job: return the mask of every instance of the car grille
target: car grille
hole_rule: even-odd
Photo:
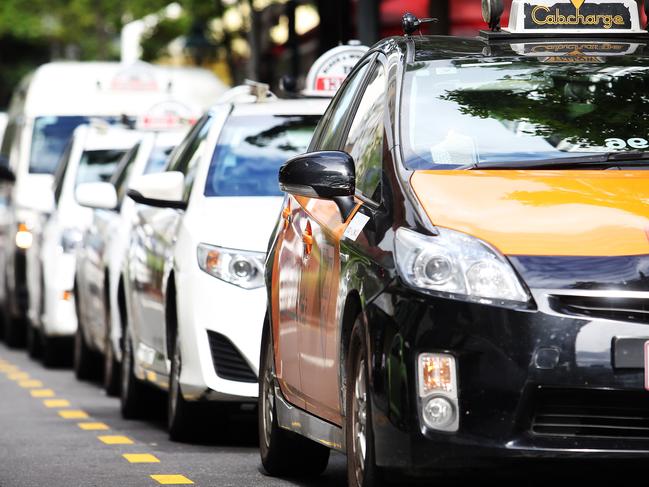
[[[649,323],[649,299],[645,298],[620,298],[614,297],[592,296],[562,295],[553,295],[549,297],[550,305],[554,310],[564,314],[583,316],[591,318],[605,319],[643,323]]]
[[[242,355],[228,338],[221,334],[211,331],[207,331],[214,366],[217,375],[224,379],[235,381],[252,383],[257,382],[257,377]]]
[[[649,440],[649,393],[642,391],[578,390],[550,389],[540,388],[536,398],[536,406],[531,425],[531,432],[536,435],[580,438],[611,439]]]

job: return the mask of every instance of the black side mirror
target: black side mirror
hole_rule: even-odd
[[[355,203],[354,199],[355,189],[355,167],[353,159],[349,154],[339,151],[319,151],[296,156],[288,161],[279,169],[279,185],[281,190],[290,194],[314,198],[334,200],[341,212],[342,217],[345,221],[353,210]]]
[[[11,183],[15,182],[15,175],[9,167],[9,162],[6,157],[0,155],[0,181],[2,181]]]

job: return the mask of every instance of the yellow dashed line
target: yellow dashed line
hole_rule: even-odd
[[[17,366],[13,365],[6,365],[4,366],[0,366],[0,372],[9,373],[11,373],[19,371],[19,369]]]
[[[58,411],[59,416],[60,416],[65,419],[83,419],[88,418],[88,414],[85,412],[81,410],[62,410]]]
[[[78,423],[78,426],[83,430],[91,431],[104,430],[108,430],[109,426],[104,423],[98,422],[81,422],[83,423]]]
[[[160,484],[167,485],[181,485],[194,484],[194,482],[182,475],[175,474],[173,475],[151,475],[151,478]]]
[[[23,380],[19,382],[19,386],[23,388],[39,388],[43,387],[43,385],[42,381],[38,380]]]
[[[117,444],[134,444],[133,440],[125,436],[115,435],[107,435],[103,436],[98,436],[99,440],[106,444],[112,445]]]
[[[160,460],[152,454],[124,454],[122,455],[129,463],[160,463]]]
[[[8,379],[16,381],[21,381],[30,379],[30,377],[28,373],[24,372],[15,372],[8,375]]]
[[[71,403],[67,400],[63,399],[47,399],[43,401],[43,402],[46,407],[50,408],[69,407]]]
[[[54,397],[55,395],[54,391],[50,389],[34,389],[36,390],[31,390],[30,393],[32,397],[39,398]]]

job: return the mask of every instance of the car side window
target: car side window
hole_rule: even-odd
[[[61,158],[61,161],[58,167],[54,177],[54,199],[56,204],[58,205],[62,192],[65,176],[70,159],[72,151],[73,142],[71,139],[67,144],[66,148]]]
[[[213,117],[209,115],[200,120],[175,153],[168,169],[170,171],[178,171],[184,174],[185,178],[185,185],[184,198],[187,202],[195,177],[197,168],[197,164],[203,154],[206,140],[213,122]]]
[[[376,62],[371,73],[346,139],[343,150],[352,156],[355,162],[356,170],[356,188],[363,195],[376,201],[378,199],[376,193],[379,188],[379,183],[381,179],[384,137],[384,115],[386,92],[386,76],[385,69],[380,62]]]
[[[115,187],[118,199],[118,202],[122,202],[126,193],[129,176],[135,160],[136,160],[139,150],[141,144],[138,142],[122,159],[120,165],[110,181]]]
[[[337,150],[347,124],[348,114],[353,111],[354,105],[354,98],[365,77],[367,72],[369,63],[367,63],[350,75],[350,76],[330,105],[318,126],[313,139],[315,147],[310,147],[308,151],[319,150]]]

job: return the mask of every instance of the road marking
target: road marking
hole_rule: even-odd
[[[152,454],[123,454],[122,456],[130,463],[160,463],[160,460]]]
[[[24,372],[15,372],[9,374],[8,377],[10,380],[19,381],[31,379],[28,373]]]
[[[85,412],[81,410],[62,410],[58,411],[59,416],[60,416],[65,419],[83,419],[88,418],[88,414]]]
[[[39,388],[43,387],[43,385],[42,381],[38,380],[23,380],[19,382],[19,386],[23,388]]]
[[[51,408],[69,407],[71,403],[67,400],[63,399],[47,399],[43,401],[43,402],[46,407]]]
[[[36,390],[31,390],[30,393],[32,397],[39,398],[54,397],[55,395],[54,391],[50,389],[34,389]]]
[[[106,444],[112,445],[117,444],[134,444],[133,440],[125,436],[115,435],[106,435],[102,436],[98,436],[99,440]]]
[[[109,426],[104,423],[98,422],[82,422],[77,425],[83,430],[91,431],[102,430],[108,430]]]
[[[175,474],[173,475],[151,475],[151,478],[160,484],[165,485],[181,485],[194,484],[194,482],[182,475]]]

